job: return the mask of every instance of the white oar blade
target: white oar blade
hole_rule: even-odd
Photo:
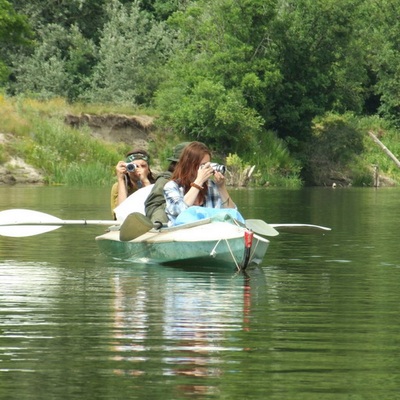
[[[11,210],[0,211],[0,235],[12,237],[21,237],[32,236],[58,229],[61,226],[55,225],[44,225],[47,223],[54,224],[63,221],[58,218],[41,212],[23,209],[11,209]]]
[[[262,220],[258,219],[246,219],[245,224],[246,222],[246,226],[254,232],[261,235],[268,236],[275,236],[279,235],[279,233],[274,227]]]
[[[62,222],[59,218],[53,216],[42,212],[32,210],[22,209],[11,209],[9,210],[5,210],[0,212],[0,226],[3,225],[32,224],[40,224]]]
[[[0,236],[17,237],[25,237],[37,235],[55,230],[61,227],[60,226],[52,225],[53,226],[37,225],[38,226],[30,225],[12,225],[8,226],[0,226]]]

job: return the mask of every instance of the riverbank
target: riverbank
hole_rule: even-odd
[[[87,127],[90,131],[90,137],[113,146],[117,148],[121,147],[125,148],[132,147],[148,150],[152,137],[153,117],[147,116],[132,116],[113,114],[98,115],[85,113],[78,115],[67,113],[64,120],[65,125],[78,130]],[[8,155],[0,164],[0,184],[10,185],[19,184],[46,184],[46,177],[42,170],[30,164],[20,157]],[[0,133],[0,148],[13,148],[18,147],[18,141],[22,139],[11,133]]]
[[[26,98],[0,97],[0,184],[36,184],[88,186],[111,185],[115,180],[115,166],[131,148],[141,148],[149,151],[152,156],[151,165],[152,171],[156,173],[166,169],[174,146],[181,141],[193,140],[190,135],[180,136],[170,127],[161,127],[155,124],[154,110],[111,109],[103,105],[87,105],[69,104],[60,98],[44,102]],[[366,120],[355,127],[342,116],[314,126],[312,139],[304,148],[304,154],[297,154],[298,160],[290,154],[286,143],[272,132],[266,132],[263,146],[241,155],[213,152],[213,160],[227,165],[227,182],[232,186],[243,186],[241,182],[257,187],[269,186],[273,187],[296,188],[306,185],[331,187],[366,186],[396,186],[400,181],[400,173],[391,159],[372,141],[366,132],[377,131],[377,136],[395,155],[399,155],[398,132],[393,128],[378,129],[375,121]],[[250,168],[254,172],[250,180],[242,179]]]
[[[0,184],[10,185],[17,184],[44,184],[44,177],[42,173],[36,168],[28,164],[22,159],[19,157],[11,157],[4,164],[0,164]],[[0,133],[0,145],[5,146],[9,145],[12,141],[16,140],[13,135],[9,134]]]

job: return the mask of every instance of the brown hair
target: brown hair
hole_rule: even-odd
[[[187,145],[184,149],[177,164],[174,172],[172,176],[172,180],[176,181],[179,185],[183,187],[185,195],[190,189],[190,184],[196,179],[198,170],[201,162],[205,155],[207,154],[211,157],[211,152],[206,145],[200,142],[194,141]],[[203,185],[204,189],[199,192],[199,197],[200,203],[204,201],[208,189],[206,181]]]

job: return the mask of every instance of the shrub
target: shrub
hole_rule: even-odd
[[[331,185],[333,181],[342,180],[349,184],[346,171],[350,163],[356,159],[364,150],[363,131],[358,127],[356,118],[351,114],[340,115],[329,113],[321,117],[314,120],[312,135],[311,139],[304,145],[304,152],[303,156],[304,166],[304,177],[308,183],[319,185]]]

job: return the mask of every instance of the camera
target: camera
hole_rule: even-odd
[[[128,172],[134,172],[136,169],[137,168],[135,164],[133,163],[128,163],[127,165],[126,163],[126,168]]]
[[[226,170],[226,167],[223,165],[221,165],[217,163],[211,163],[210,166],[212,167],[215,172],[219,172],[223,174],[225,174]]]

